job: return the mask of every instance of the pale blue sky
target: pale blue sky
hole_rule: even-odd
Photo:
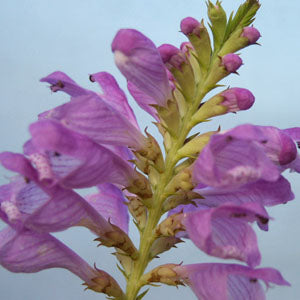
[[[51,94],[44,84],[38,82],[40,78],[56,70],[64,71],[79,83],[88,88],[97,88],[88,81],[88,75],[100,71],[110,71],[125,89],[125,81],[114,65],[110,44],[117,30],[121,28],[136,28],[151,38],[157,46],[163,43],[170,43],[178,46],[186,39],[179,31],[180,20],[188,15],[200,19],[207,16],[204,0],[132,0],[128,1],[76,0],[12,0],[0,2],[0,86],[1,90],[0,111],[0,126],[1,150],[21,151],[23,143],[28,139],[28,124],[36,120],[36,114],[68,100],[63,94]],[[300,5],[298,1],[281,1],[261,0],[262,6],[254,25],[261,31],[262,37],[260,41],[262,47],[254,46],[241,51],[244,64],[239,71],[240,76],[231,76],[224,83],[250,89],[256,97],[256,103],[250,111],[223,117],[212,123],[206,125],[205,129],[215,128],[220,123],[224,129],[246,122],[264,125],[272,125],[282,128],[300,126],[299,117],[300,108],[299,83],[300,62],[299,21],[298,16]],[[268,299],[281,300],[279,299],[298,300],[300,293],[300,187],[298,174],[287,174],[292,182],[296,200],[284,206],[274,208],[269,210],[270,215],[274,217],[268,233],[259,232],[260,249],[263,257],[262,266],[277,267],[291,284],[292,288],[278,287],[269,290]],[[106,299],[103,295],[83,291],[81,280],[64,270],[49,270],[34,274],[12,274],[0,267],[0,280],[1,300],[57,300]],[[88,261],[111,273],[117,278],[121,277],[115,266],[115,261],[108,250],[96,247],[91,234],[84,229],[72,229],[56,235]],[[203,254],[189,242],[167,255],[163,255],[157,263],[178,262],[190,263],[216,261]],[[145,299],[159,300],[168,297],[175,299],[194,299],[195,297],[188,288],[165,288],[154,288]],[[138,108],[130,98],[142,128],[150,124],[151,118]],[[231,0],[223,0],[224,8],[229,12],[237,7],[243,1]],[[0,168],[0,184],[5,184],[7,172]],[[156,130],[149,129],[157,136]]]

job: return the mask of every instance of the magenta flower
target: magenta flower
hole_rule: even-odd
[[[255,300],[265,300],[265,293],[263,287],[260,282],[264,282],[267,286],[271,283],[288,286],[290,285],[281,275],[276,269],[268,268],[254,269],[240,265],[211,263],[209,264],[200,264],[184,265],[173,268],[174,270],[181,279],[188,285],[189,285],[199,300]]]

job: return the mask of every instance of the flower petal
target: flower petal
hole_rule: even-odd
[[[95,194],[90,195],[86,197],[87,202],[95,208],[99,214],[100,214],[107,220],[120,228],[126,233],[128,233],[129,218],[128,209],[126,204],[126,200],[122,192],[117,187],[112,184],[107,183],[105,184],[98,185],[99,192]]]
[[[94,94],[94,92],[85,89],[81,87],[73,80],[67,75],[64,73],[60,71],[56,71],[41,79],[39,80],[42,82],[46,82],[50,84],[51,84],[50,88],[53,92],[62,91],[68,94],[72,97],[75,97],[88,94]]]
[[[129,146],[139,150],[143,147],[146,142],[146,139],[138,129],[134,126],[122,115],[99,97],[92,95],[87,95],[74,98],[71,102],[59,106],[48,112],[47,118],[58,120],[65,126],[71,129],[89,137],[99,144],[105,143],[114,145]]]
[[[259,252],[255,233],[248,222],[268,220],[268,215],[264,212],[256,204],[237,206],[228,204],[215,208],[207,209],[185,214],[183,223],[189,236],[196,246],[208,254],[214,256],[228,259],[229,258],[237,259],[246,262],[249,266],[254,267],[260,264],[261,257]]]
[[[117,82],[114,77],[110,74],[106,72],[101,72],[90,75],[90,80],[99,84],[103,91],[101,98],[107,102],[110,105],[117,111],[124,116],[138,129],[139,129],[136,118],[133,111],[128,102],[125,94],[123,90],[119,86]]]
[[[267,156],[263,148],[251,140],[246,140],[232,135],[231,131],[226,133],[213,135],[210,140],[210,143],[203,149],[195,163],[193,169],[193,179],[196,184],[201,183],[215,187],[235,187],[239,186],[262,179],[269,181],[274,181],[278,180],[280,173],[278,169]]]
[[[50,170],[46,172],[52,176],[53,183],[58,183],[63,186],[70,188],[80,188],[93,186],[105,182],[111,182],[126,185],[134,175],[134,171],[128,163],[107,149],[95,143],[87,137],[70,130],[59,123],[51,120],[43,120],[33,123],[30,127],[30,131],[32,135],[32,143],[38,152],[30,155],[30,157],[34,158],[38,156],[46,156],[45,160],[39,159],[33,159],[39,172],[40,168],[45,173],[47,163]],[[44,174],[40,172],[40,180]],[[42,163],[42,168],[38,166]]]
[[[212,264],[198,264],[178,266],[174,270],[192,289],[199,300],[265,300],[265,294],[259,280],[264,281],[268,286],[268,283],[274,283],[278,285],[290,285],[281,275],[278,271],[272,268],[251,269],[251,268],[240,265],[211,263]]]
[[[30,273],[39,271],[50,268],[63,268],[67,269],[79,277],[86,282],[91,282],[93,278],[97,277],[97,272],[74,252],[55,238],[48,234],[42,234],[30,231],[18,232],[8,227],[0,231],[0,264],[11,272],[19,272]]]

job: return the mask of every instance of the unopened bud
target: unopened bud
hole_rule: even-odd
[[[163,283],[171,286],[184,285],[177,274],[173,269],[179,266],[178,264],[166,264],[158,267],[154,269],[148,273],[144,275],[141,279],[144,284],[147,284],[155,282]]]
[[[185,63],[185,58],[182,54],[180,50],[174,46],[169,44],[164,44],[159,47],[158,46],[158,50],[164,63],[169,70],[172,70],[172,68],[181,69],[182,64]]]
[[[182,32],[186,35],[194,34],[199,35],[199,33],[200,33],[198,29],[199,29],[200,25],[199,21],[191,17],[186,17],[181,21],[180,28]]]
[[[147,209],[146,207],[138,197],[135,197],[129,196],[127,197],[129,201],[128,206],[130,212],[136,221],[140,229],[142,229],[144,228],[147,221]]]
[[[186,99],[191,99],[194,94],[195,84],[195,79],[193,70],[191,65],[187,56],[184,52],[177,48],[169,44],[164,44],[157,48],[159,52],[166,67],[173,75],[180,87],[183,93],[186,97]]]
[[[125,232],[124,232],[118,227],[112,224],[110,224],[113,229],[112,231],[106,232],[100,237],[94,240],[100,242],[100,245],[103,245],[109,247],[113,247],[121,249],[133,259],[136,259],[138,256],[138,252],[137,250],[128,236]]]
[[[88,287],[85,289],[90,289],[94,291],[99,293],[103,293],[111,297],[115,297],[117,299],[123,299],[124,295],[123,291],[113,277],[112,277],[107,273],[104,271],[100,270],[95,267],[95,271],[96,277],[92,278],[89,283],[83,283]]]
[[[245,27],[243,30],[242,35],[240,36],[247,38],[248,40],[248,44],[255,44],[260,37],[261,37],[260,33],[256,28],[252,27]]]
[[[181,21],[181,30],[188,38],[192,45],[197,57],[198,62],[202,70],[202,71],[206,71],[210,65],[211,53],[212,52],[210,39],[209,34],[207,30],[204,25],[203,21],[202,19],[201,23],[197,20],[191,17],[187,17]]]
[[[183,217],[183,213],[175,213],[164,220],[163,222],[159,224],[156,230],[156,235],[159,236],[175,236],[177,232],[181,231],[185,231],[185,228],[183,224],[182,223]]]
[[[236,112],[240,110],[246,110],[250,108],[254,103],[255,102],[255,98],[253,94],[248,90],[243,88],[231,88],[227,90],[226,90],[220,94],[224,97],[224,99],[221,103],[221,105],[225,106],[228,108],[228,112]]]
[[[225,68],[227,72],[232,73],[236,73],[236,72],[242,64],[243,63],[242,60],[237,54],[230,53],[222,57],[222,64]]]
[[[173,236],[166,237],[164,236],[162,237],[160,237],[155,240],[151,247],[149,257],[150,255],[150,259],[157,257],[157,255],[169,250],[170,249],[173,247],[177,249],[176,244],[184,242],[181,239]]]
[[[207,4],[208,8],[208,15],[211,22],[211,26],[214,38],[214,42],[215,48],[218,48],[221,44],[223,40],[225,33],[227,21],[226,13],[225,12],[221,5],[221,1],[217,1],[215,5],[210,1],[209,0]]]

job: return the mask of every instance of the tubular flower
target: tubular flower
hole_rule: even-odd
[[[267,286],[271,283],[288,286],[290,285],[281,275],[276,269],[268,268],[254,269],[240,265],[212,263],[210,264],[195,264],[178,266],[172,269],[177,273],[177,276],[183,280],[183,282],[189,285],[199,300],[236,300],[240,299],[247,300],[265,300],[265,292],[260,282],[264,282]]]
[[[40,233],[29,231],[16,231],[8,227],[0,231],[0,264],[7,269],[14,272],[32,273],[51,268],[63,268],[68,270],[76,275],[84,281],[88,288],[98,292],[104,292],[108,287],[111,296],[122,296],[123,292],[115,280],[110,275],[103,271],[89,266],[86,262],[70,249],[51,235],[46,233]]]
[[[193,168],[193,178],[195,183],[202,183],[208,186],[219,187],[228,187],[239,186],[262,179],[263,180],[272,182],[277,181],[283,168],[296,159],[297,153],[295,142],[283,131],[274,127],[266,126],[242,125],[226,132],[217,134],[212,137],[209,143],[203,150],[196,161]],[[197,166],[203,165],[201,171]]]
[[[131,29],[122,29],[116,35],[112,43],[112,51],[114,52],[116,64],[131,86],[138,90],[142,93],[146,94],[150,98],[140,98],[133,95],[138,104],[143,108],[145,105],[154,104],[164,107],[170,97],[170,87],[167,74],[160,56],[153,42],[137,30]]]

